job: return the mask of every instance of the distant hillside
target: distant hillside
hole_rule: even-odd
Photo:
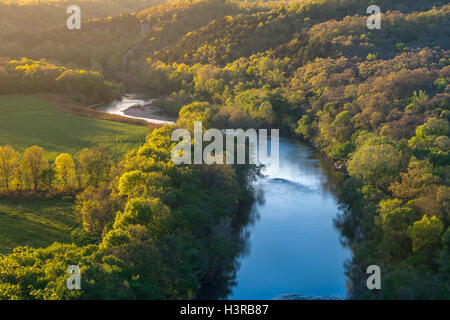
[[[25,27],[21,28],[21,23],[13,23],[7,19],[4,23],[8,25],[1,36],[2,44],[0,48],[0,55],[18,59],[24,56],[35,59],[45,58],[55,63],[71,64],[78,67],[89,68],[102,72],[113,77],[132,60],[139,59],[145,60],[147,53],[160,49],[180,39],[187,33],[208,24],[215,19],[230,15],[256,11],[257,6],[251,5],[247,7],[236,2],[228,2],[217,0],[202,1],[190,2],[176,2],[145,9],[139,12],[100,19],[92,19],[83,23],[81,30],[67,30],[65,26],[65,19],[67,15],[61,15],[58,9],[42,15],[48,19],[47,28],[42,29]],[[26,7],[34,17],[40,17],[36,10],[44,10],[43,6],[33,9]],[[11,8],[11,17],[19,15]]]
[[[299,55],[298,51],[316,49],[316,53],[304,52],[302,59],[317,56],[317,51],[322,50],[321,57],[330,54],[328,46],[334,38],[338,42],[345,38],[355,39],[368,31],[364,22],[367,18],[366,11],[370,1],[351,1],[308,1],[274,9],[270,11],[229,16],[213,21],[208,25],[188,33],[180,40],[155,53],[150,50],[146,51],[147,55],[167,62],[202,63],[225,64],[233,61],[241,57],[276,48],[278,53],[286,56]],[[424,16],[416,14],[411,17],[399,14],[390,14],[381,33],[378,33],[376,39],[366,39],[370,46],[386,45],[387,50],[396,44],[391,42],[420,42],[421,38],[430,41],[429,36],[433,38],[434,44],[445,47],[449,45],[442,33],[449,33],[448,12],[440,12],[437,17],[431,12]],[[406,14],[418,10],[430,9],[435,5],[442,4],[446,1],[419,1],[411,5],[409,1],[379,2],[383,12],[390,10],[400,10]],[[435,19],[433,24],[427,26],[427,19]],[[353,54],[364,54],[355,50]],[[390,42],[387,46],[384,42]]]

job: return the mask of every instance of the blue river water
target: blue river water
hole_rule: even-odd
[[[337,185],[333,179],[334,167],[307,145],[291,139],[280,138],[279,147],[279,166],[267,163],[262,172],[265,177],[255,182],[254,187],[258,199],[251,208],[254,222],[244,227],[243,234],[246,246],[238,260],[236,268],[237,272],[236,283],[227,299],[274,299],[287,294],[291,294],[312,297],[329,297],[345,299],[346,295],[346,278],[344,272],[344,262],[352,256],[350,250],[342,246],[339,240],[340,234],[332,223],[339,210],[335,192]],[[123,110],[136,105],[145,105],[151,102],[131,96],[126,96],[121,100],[100,108],[104,112],[126,116]],[[159,123],[173,123],[173,121],[162,121],[152,113],[145,117],[132,117]]]
[[[228,299],[274,299],[286,294],[293,294],[313,297],[322,296],[346,299],[346,278],[344,272],[344,262],[352,256],[350,250],[342,246],[339,240],[340,234],[333,224],[333,220],[339,211],[337,199],[333,193],[333,183],[326,174],[333,171],[323,158],[307,145],[288,139],[280,138],[279,150],[280,160],[278,167],[268,164],[263,170],[264,177],[255,183],[254,188],[260,199],[252,206],[252,212],[255,216],[255,222],[244,229],[248,236],[247,247],[238,261],[237,283]]]

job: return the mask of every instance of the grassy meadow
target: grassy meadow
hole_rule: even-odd
[[[103,144],[111,151],[114,158],[118,159],[130,150],[139,146],[144,143],[146,136],[150,131],[147,127],[95,119],[68,114],[55,108],[49,103],[36,96],[16,95],[1,95],[0,100],[0,145],[9,145],[22,152],[28,147],[35,145],[41,146],[45,151],[49,160],[53,161],[59,153],[66,152],[75,156],[83,148]],[[0,199],[0,254],[8,253],[17,246],[46,247],[54,242],[77,242],[81,239],[83,232],[80,225],[80,218],[73,211],[74,200],[72,196],[62,199]]]
[[[76,156],[81,149],[102,144],[110,150],[114,158],[119,158],[132,149],[137,148],[145,142],[146,136],[150,131],[147,127],[82,117],[66,113],[55,108],[51,104],[36,96],[18,95],[1,95],[0,100],[0,145],[9,145],[21,152],[32,145],[38,145],[44,149],[49,160],[54,160],[59,153],[65,152]]]
[[[22,199],[18,200],[8,199],[0,199],[0,254],[5,254],[11,252],[16,246],[46,247],[56,241],[66,243],[79,242],[83,233],[80,223],[80,219],[73,211],[74,200],[72,196],[60,199]]]

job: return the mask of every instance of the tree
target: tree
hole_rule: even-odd
[[[113,203],[112,202],[109,195],[111,190],[107,188],[105,184],[101,184],[97,189],[92,186],[87,187],[84,191],[77,196],[76,207],[76,211],[81,215],[82,219],[83,229],[100,237],[106,225],[114,219],[114,211],[112,208]]]
[[[350,154],[355,151],[355,146],[350,141],[344,142],[337,143],[330,147],[328,152],[331,157],[335,162],[340,163],[341,163],[347,159],[349,154]]]
[[[264,122],[269,123],[267,124],[272,124],[275,119],[275,113],[274,115],[272,104],[268,101],[264,101],[260,106],[258,112],[258,118]]]
[[[381,246],[384,255],[389,259],[393,259],[397,260],[406,258],[410,254],[411,248],[411,242],[408,236],[407,230],[414,218],[414,209],[409,205],[403,205],[402,201],[398,199],[388,199],[380,201],[378,211],[379,215],[376,219],[376,221],[381,227],[383,231],[383,242]]]
[[[210,127],[210,120],[212,112],[211,111],[211,107],[209,103],[205,102],[194,102],[190,104],[185,106],[180,110],[178,123],[182,126],[186,126],[188,128],[193,128],[194,121],[202,121],[203,127]]]
[[[126,243],[130,241],[130,235],[128,232],[129,227],[133,225],[141,225],[147,229],[146,236],[156,239],[163,233],[166,232],[169,226],[170,208],[165,205],[160,199],[153,199],[140,197],[138,198],[131,198],[128,202],[123,213],[119,212],[115,218],[113,229],[104,236],[102,245],[108,247]]]
[[[80,190],[83,188],[84,184],[83,168],[78,159],[76,159],[75,164],[75,177],[77,184],[78,189]]]
[[[144,189],[145,190],[147,186],[149,178],[149,174],[143,173],[142,171],[136,170],[137,171],[132,171],[124,173],[119,180],[118,189],[121,195],[131,194],[131,193],[138,188]]]
[[[26,177],[25,170],[24,161],[22,158],[21,161],[19,161],[18,165],[15,166],[13,172],[13,178],[12,183],[15,189],[19,190],[23,189],[26,184]]]
[[[450,282],[450,226],[443,235],[442,238],[443,251],[440,260],[441,267],[441,271]]]
[[[75,174],[75,165],[71,155],[66,153],[62,153],[56,158],[55,163],[55,170],[57,178],[63,185],[64,189],[68,190],[73,187],[76,175]]]
[[[12,147],[7,145],[3,147],[0,145],[0,174],[3,181],[6,189],[9,189],[10,185],[11,178],[18,161],[19,157],[19,153],[15,151]]]
[[[24,153],[24,168],[28,177],[32,183],[34,190],[38,190],[41,175],[41,171],[48,165],[47,161],[44,155],[44,151],[41,147],[33,146],[26,149]]]
[[[441,240],[441,236],[444,230],[444,226],[442,222],[434,215],[431,219],[425,214],[420,221],[416,221],[413,226],[408,229],[411,240],[412,238],[413,251],[422,254],[429,256],[432,256],[439,252],[439,247]]]
[[[78,161],[82,171],[86,178],[88,185],[92,185],[96,187],[103,181],[105,181],[108,179],[109,173],[111,166],[111,161],[109,153],[104,146],[96,146],[89,149],[83,149],[80,154]]]
[[[450,223],[450,187],[444,186],[440,186],[436,195],[436,204],[438,208],[438,209],[447,225],[449,225]]]
[[[301,119],[297,122],[297,128],[295,129],[295,133],[305,139],[310,139],[313,135],[313,131],[312,122],[309,116],[307,115],[303,115]]]
[[[355,152],[348,163],[348,170],[351,175],[356,177],[362,179],[364,183],[380,187],[387,187],[396,176],[399,170],[399,165],[401,158],[401,154],[390,144],[376,144],[366,143]]]
[[[445,119],[429,118],[426,123],[416,128],[416,136],[409,140],[409,145],[414,148],[423,149],[427,149],[432,147],[435,145],[435,141],[438,137],[447,135],[449,131],[449,122]]]
[[[398,199],[390,199],[386,200],[382,200],[379,204],[379,208],[378,212],[380,213],[382,229],[386,232],[402,232],[406,231],[414,217],[414,210],[409,206],[403,206],[402,201]]]
[[[343,111],[337,115],[332,125],[334,127],[335,131],[335,135],[336,139],[340,142],[344,142],[348,140],[348,139],[352,133],[353,129],[352,120],[352,116],[350,112],[348,111]]]
[[[424,111],[426,109],[429,98],[427,94],[424,91],[420,90],[418,95],[416,90],[415,92],[414,90],[414,94],[411,99],[411,103],[405,108],[405,111],[411,113],[420,113]]]
[[[401,177],[401,182],[393,182],[389,188],[393,195],[400,198],[405,199],[415,199],[425,188],[438,180],[433,176],[432,171],[433,167],[431,163],[427,160],[420,161],[413,157],[410,162],[406,173],[400,173]]]
[[[55,178],[55,170],[53,167],[49,166],[49,167],[43,169],[41,173],[41,182],[45,189],[51,191],[53,187],[53,185]]]

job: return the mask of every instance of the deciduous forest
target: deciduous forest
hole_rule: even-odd
[[[175,128],[193,128],[193,121],[202,121],[206,128],[279,128],[282,134],[307,143],[333,161],[341,187],[338,197],[342,209],[334,221],[353,257],[345,265],[349,299],[450,299],[450,4],[441,0],[395,1],[341,0],[257,1],[203,0],[181,1],[116,1],[107,7],[100,0],[88,2],[80,31],[65,28],[65,1],[0,1],[0,96],[57,94],[85,106],[117,100],[126,92],[137,92],[158,98],[157,107],[178,118],[177,124],[148,129],[141,124],[127,125],[140,128],[126,139],[128,151],[115,152],[101,143],[77,150],[51,147],[52,155],[40,146],[5,142],[0,133],[0,201],[72,198],[73,214],[79,221],[79,233],[66,242],[59,240],[47,247],[23,244],[0,254],[0,299],[187,299],[204,297],[209,287],[220,287],[220,299],[226,297],[233,282],[233,265],[242,248],[239,226],[248,218],[247,208],[254,199],[251,183],[260,175],[257,165],[173,165],[171,133]],[[80,265],[83,274],[81,291],[66,289],[66,265]],[[382,290],[368,291],[366,268],[374,263],[383,269]],[[366,9],[372,3],[382,8],[381,29],[368,30]],[[0,98],[0,110],[6,110]]]

